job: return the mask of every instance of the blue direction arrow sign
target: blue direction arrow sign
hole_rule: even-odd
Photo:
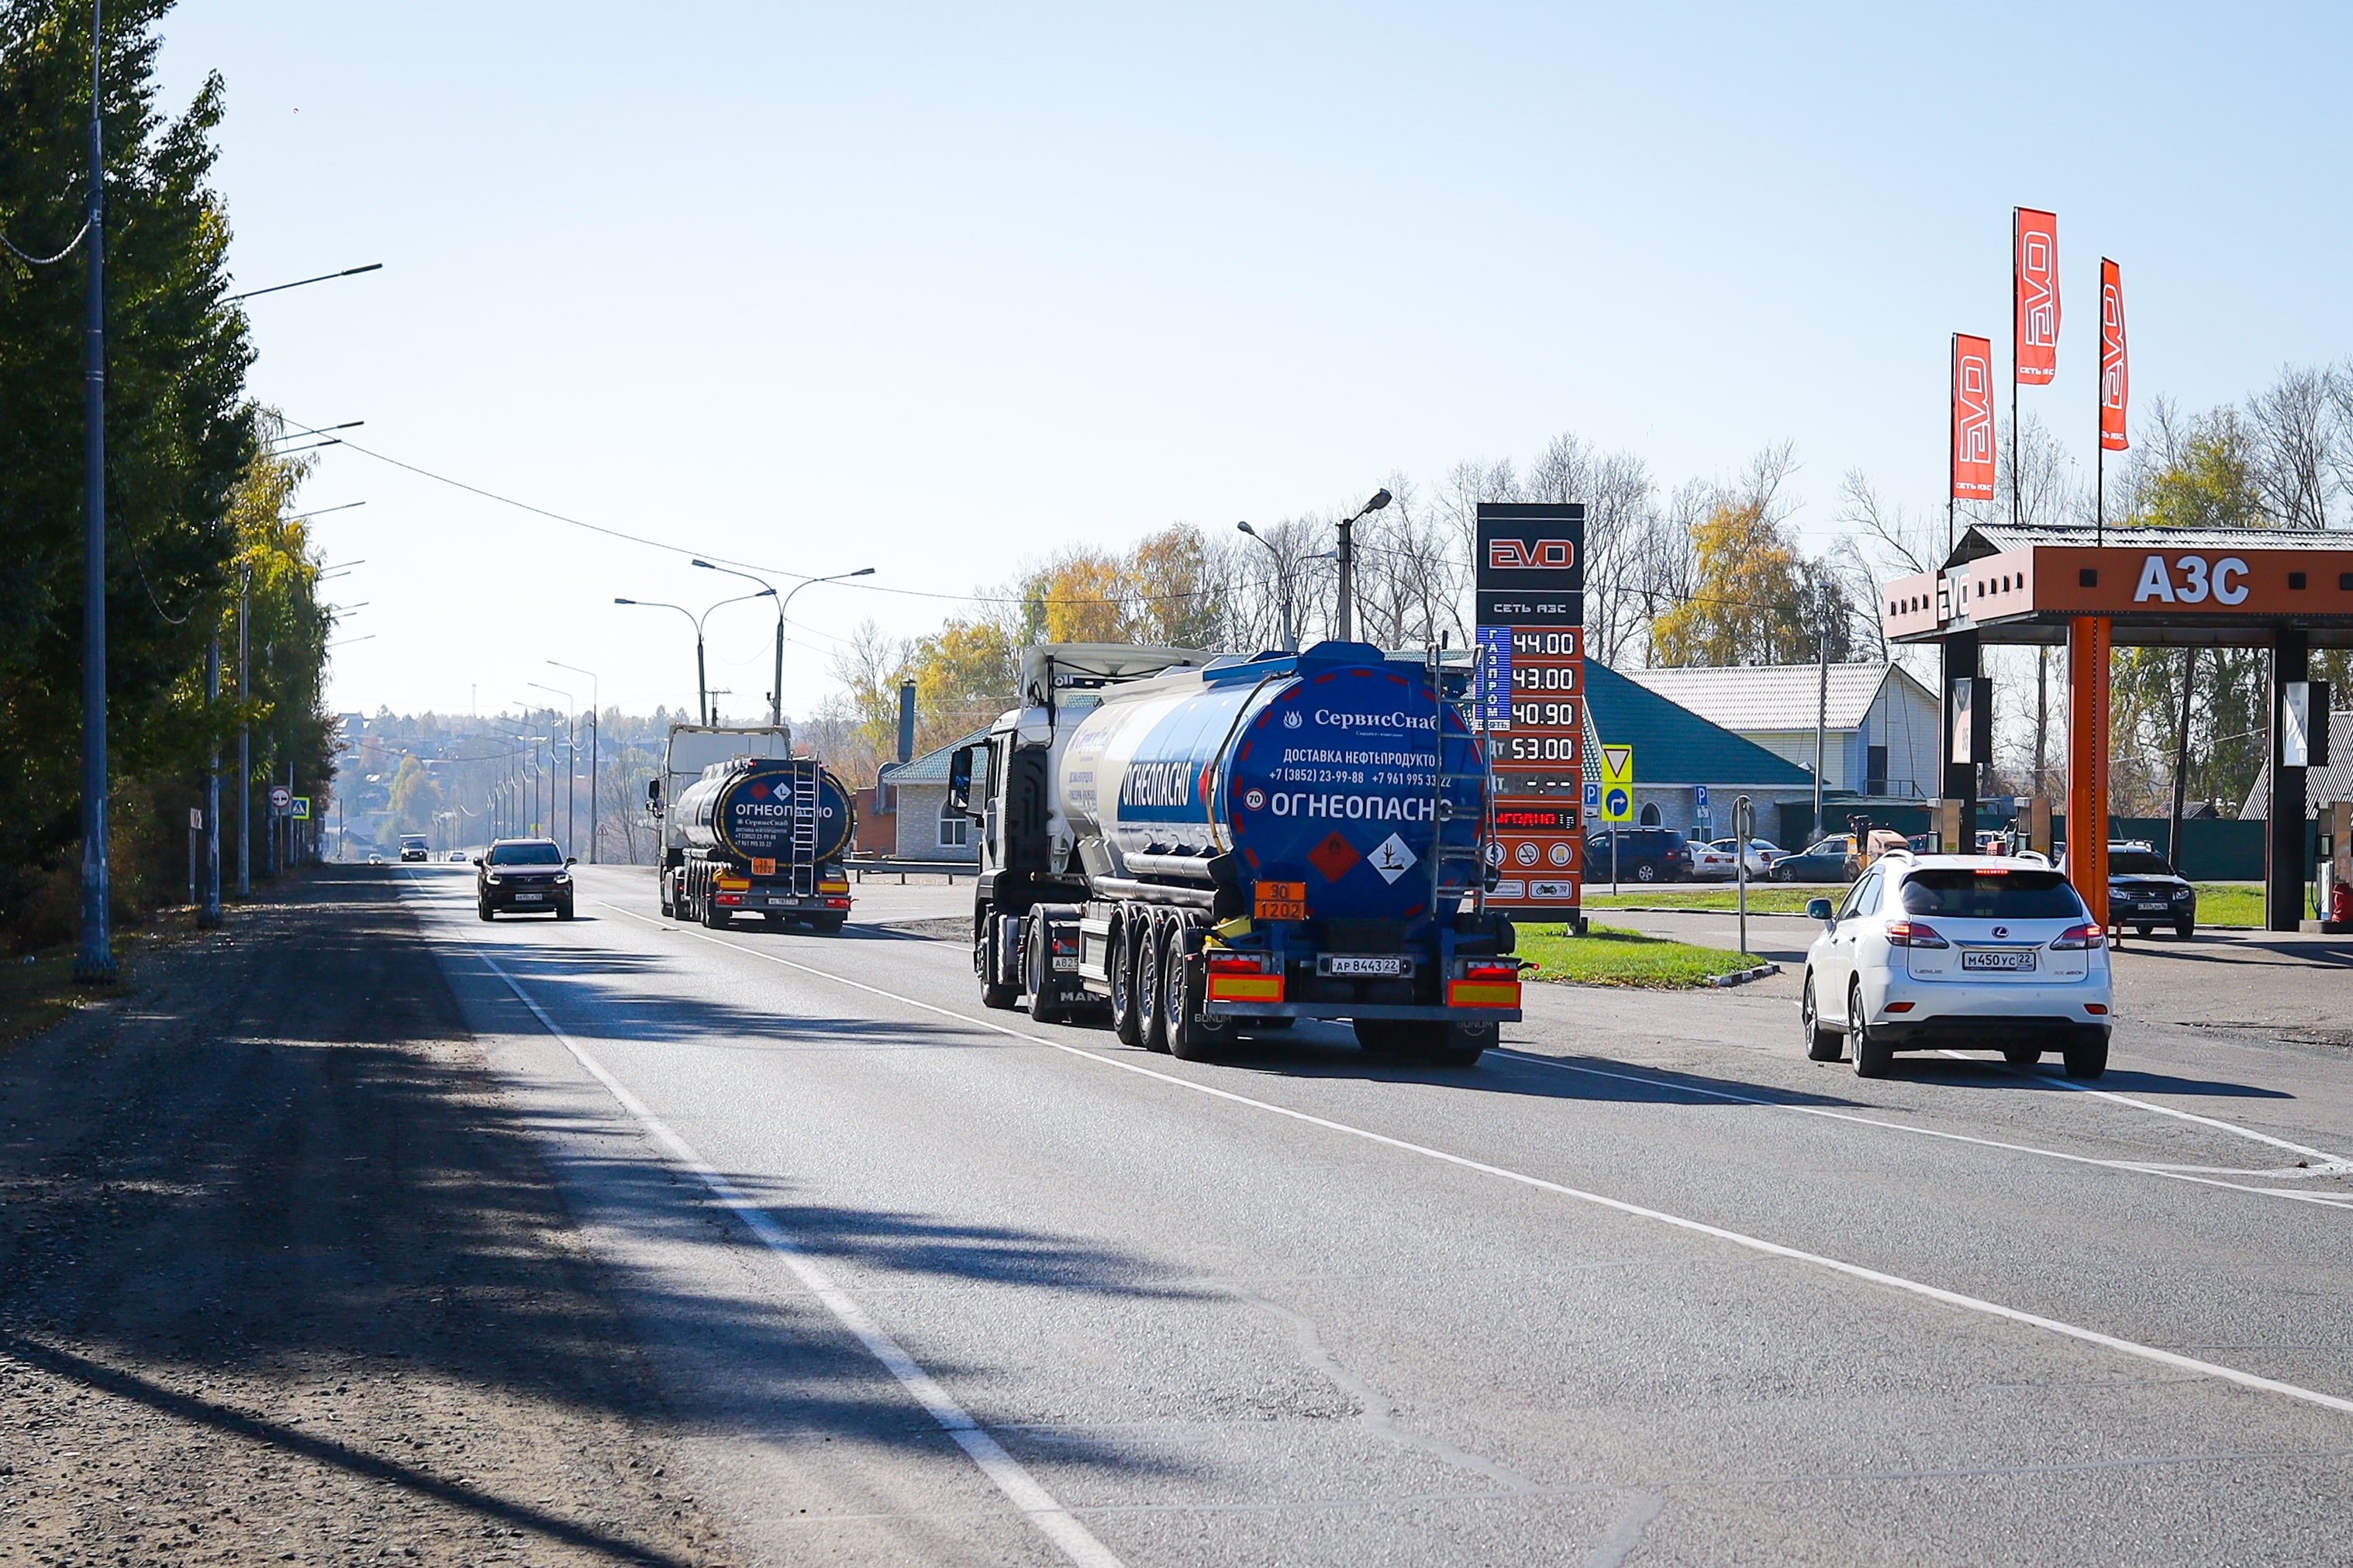
[[[1602,816],[1606,821],[1630,821],[1632,816],[1632,802],[1630,791],[1624,786],[1612,784],[1607,791],[1602,799]]]

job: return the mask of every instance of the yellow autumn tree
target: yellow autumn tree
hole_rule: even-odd
[[[1652,626],[1653,661],[1663,666],[1727,666],[1802,662],[1816,656],[1816,636],[1810,625],[1806,566],[1790,540],[1755,500],[1722,500],[1689,530],[1696,570],[1690,595],[1659,613]]]

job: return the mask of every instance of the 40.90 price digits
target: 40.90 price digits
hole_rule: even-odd
[[[1510,705],[1514,728],[1551,728],[1576,731],[1579,727],[1578,703],[1574,700],[1557,701],[1514,701]]]

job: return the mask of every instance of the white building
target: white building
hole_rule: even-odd
[[[1629,679],[1810,772],[1815,763],[1818,708],[1824,721],[1823,787],[1873,796],[1934,799],[1938,792],[1941,717],[1936,693],[1894,664],[1829,665],[1825,700],[1820,666],[1757,666],[1634,669],[1621,671]]]

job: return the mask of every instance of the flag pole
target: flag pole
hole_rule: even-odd
[[[2019,414],[2020,355],[2020,306],[2021,279],[2020,272],[2020,209],[2013,205],[2013,224],[2012,245],[2013,267],[2012,335],[2013,339],[2012,413],[2012,447],[2013,525],[2023,526],[2020,466],[2021,457]]]

